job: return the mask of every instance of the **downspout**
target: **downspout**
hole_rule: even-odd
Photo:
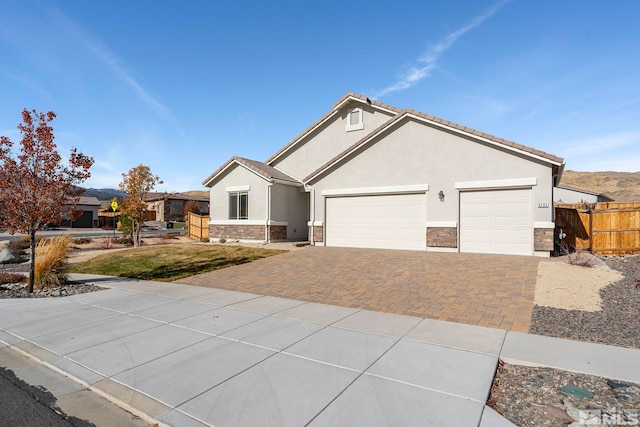
[[[263,244],[262,242],[263,245],[269,243],[269,226],[270,220],[271,192],[271,188],[273,184],[274,183],[270,182],[267,184],[266,193],[266,209],[265,232],[265,238]]]
[[[311,213],[310,217],[311,227],[310,246],[311,245],[315,246],[315,190],[313,187],[309,187],[310,191],[310,207]]]

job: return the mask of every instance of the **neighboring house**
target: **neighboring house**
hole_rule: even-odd
[[[263,163],[234,156],[202,182],[210,191],[209,239],[253,240],[257,241],[308,240],[314,245],[530,255],[548,256],[553,247],[552,190],[559,180],[564,168],[564,159],[413,110],[402,110],[349,92],[338,101],[331,110]]]
[[[76,212],[81,212],[80,216],[75,220],[71,221],[71,219],[67,217],[63,217],[61,224],[63,226],[69,226],[73,228],[94,228],[98,227],[98,213],[101,202],[95,197],[80,197],[75,209]]]
[[[614,200],[604,194],[592,192],[584,190],[562,186],[554,187],[553,199],[555,204],[571,204],[586,203],[609,202]]]
[[[156,212],[156,221],[183,221],[185,216],[185,207],[186,203],[192,200],[198,202],[199,214],[207,215],[209,212],[209,197],[202,197],[179,193],[149,193],[145,199],[148,204],[148,210]]]
[[[102,200],[100,206],[98,213],[99,225],[100,228],[104,228],[111,229],[117,226],[118,221],[121,214],[119,208],[114,212],[111,206],[112,200]]]

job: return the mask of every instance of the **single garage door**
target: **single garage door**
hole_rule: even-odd
[[[72,222],[72,228],[92,228],[93,223],[93,215],[92,211],[82,211],[82,215],[79,218]]]
[[[383,195],[340,197],[331,197],[326,199],[325,237],[327,246],[396,249],[426,250],[426,197],[424,193],[417,194]]]
[[[533,251],[532,238],[532,216],[531,201],[532,197],[530,189],[474,191],[460,193],[460,252],[524,255],[532,255]]]

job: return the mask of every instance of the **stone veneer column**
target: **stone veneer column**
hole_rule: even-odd
[[[323,226],[309,226],[308,229],[308,236],[312,236],[312,234],[314,238],[314,242],[323,242]]]
[[[453,248],[457,248],[457,227],[427,227],[426,231],[427,241],[427,246],[430,247]]]
[[[534,251],[554,251],[554,229],[548,228],[534,228]]]

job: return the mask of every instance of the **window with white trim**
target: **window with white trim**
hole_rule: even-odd
[[[229,192],[229,220],[237,220],[248,219],[248,192]]]
[[[346,129],[347,131],[360,130],[364,129],[363,116],[363,111],[359,108],[355,108],[347,112],[347,124]]]

